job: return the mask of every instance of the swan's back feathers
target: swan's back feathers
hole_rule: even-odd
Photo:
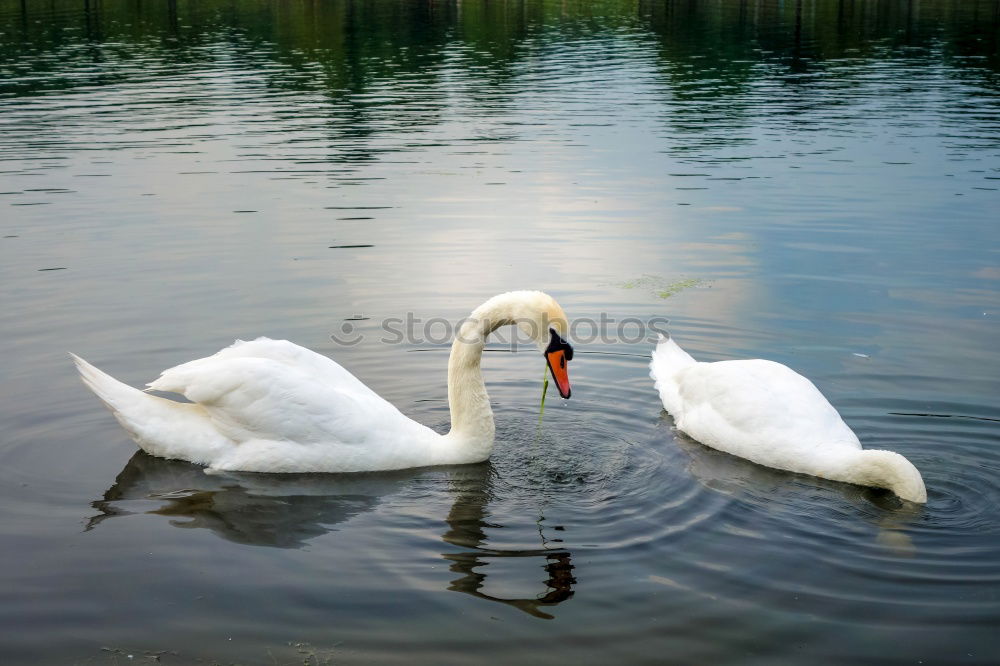
[[[186,363],[164,371],[157,380],[148,385],[152,389],[178,392],[203,407],[219,430],[237,442],[256,440],[285,441],[300,444],[339,444],[363,448],[381,441],[388,432],[422,435],[429,429],[412,421],[333,360],[287,341],[261,338],[250,342],[240,341],[212,356]]]
[[[378,397],[373,391],[332,359],[285,340],[274,340],[262,337],[251,341],[236,340],[232,345],[211,356],[195,360],[164,370],[158,379],[146,385],[151,389],[179,393],[195,402],[211,401],[213,395],[227,390],[226,379],[220,378],[218,384],[210,380],[218,369],[225,370],[227,362],[243,359],[263,359],[273,361],[289,367],[310,370],[320,374],[328,382],[338,384],[343,390],[352,390]],[[187,393],[192,390],[203,393],[198,399]]]
[[[778,362],[760,359],[699,363],[689,367],[681,372],[679,393],[683,407],[682,415],[686,421],[691,421],[692,412],[711,406],[715,416],[762,439],[774,438],[799,440],[803,445],[849,443],[857,448],[861,445],[837,412],[810,380]]]
[[[709,363],[697,362],[671,339],[662,337],[652,356],[651,371],[665,408],[673,416],[678,427],[706,444],[753,459],[738,441],[795,441],[795,448],[842,443],[860,449],[860,443],[835,410],[811,381],[782,364],[762,359],[732,360]]]
[[[396,408],[356,380],[344,386],[337,376],[319,375],[303,367],[263,358],[234,358],[218,360],[202,367],[203,372],[188,377],[184,395],[204,408],[222,432],[236,441],[245,441],[253,439],[286,440],[303,444],[336,442],[363,445],[376,436],[380,426],[390,423],[397,424],[409,421]]]
[[[831,454],[846,449],[852,451],[861,450],[860,442],[833,407],[809,380],[783,365],[768,360],[755,359],[698,363],[679,372],[679,410],[673,413],[677,427],[704,444],[766,466],[823,476],[820,472]]]

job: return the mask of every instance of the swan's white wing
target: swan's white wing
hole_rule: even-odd
[[[169,369],[148,386],[152,389],[177,392],[203,407],[221,432],[236,442],[259,440],[291,442],[298,444],[339,444],[362,447],[386,441],[385,436],[417,425],[334,361],[286,341],[259,339],[252,342],[240,342],[214,355]]]
[[[211,356],[185,363],[163,371],[158,379],[147,385],[153,389],[180,393],[197,402],[195,398],[185,395],[191,383],[210,374],[220,361],[249,358],[268,359],[303,370],[322,378],[326,383],[339,386],[343,390],[379,396],[332,359],[285,340],[274,340],[262,337],[249,342],[240,340]]]
[[[681,413],[676,415],[678,427],[703,443],[770,466],[780,466],[783,459],[792,458],[817,447],[840,444],[860,448],[858,439],[812,382],[783,365],[765,360],[741,360],[694,364],[678,374]]]

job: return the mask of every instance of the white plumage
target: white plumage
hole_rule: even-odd
[[[148,385],[150,389],[182,394],[192,403],[182,403],[151,395],[124,384],[72,354],[83,380],[109,408],[142,449],[153,455],[190,461],[219,470],[265,472],[344,472],[386,470],[433,465],[479,462],[489,457],[493,444],[494,426],[489,400],[481,377],[480,360],[487,335],[501,325],[516,323],[533,332],[540,347],[549,340],[549,328],[564,333],[569,326],[558,303],[542,292],[507,292],[491,299],[473,313],[456,337],[449,362],[449,401],[452,413],[452,430],[444,436],[410,419],[334,361],[290,342],[264,338],[235,344],[215,354],[168,369]]]
[[[168,369],[148,385],[150,389],[178,393],[193,401],[190,405],[150,395],[124,385],[78,357],[73,356],[87,385],[109,406],[118,420],[147,453],[167,458],[182,459],[224,470],[283,472],[306,471],[349,471],[406,467],[409,461],[434,459],[431,443],[442,436],[405,416],[332,360],[289,342],[262,338],[249,342],[239,341],[214,355]]]
[[[674,418],[677,428],[705,445],[769,467],[862,485],[888,488],[904,499],[926,503],[926,491],[920,474],[908,460],[895,452],[863,449],[856,435],[844,422],[837,411],[808,379],[779,363],[760,359],[723,361],[711,363],[697,362],[671,339],[662,337],[652,355],[651,374],[665,408]]]

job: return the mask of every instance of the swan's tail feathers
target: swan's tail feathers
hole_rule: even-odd
[[[119,381],[95,367],[77,355],[70,353],[83,382],[92,390],[119,419],[133,405],[144,399],[151,397],[138,390]]]
[[[680,369],[696,363],[695,359],[686,352],[671,338],[660,334],[658,343],[652,354],[653,360],[653,371],[656,372],[661,368],[671,372],[675,372]]]
[[[206,455],[229,442],[213,427],[209,417],[198,404],[182,403],[151,395],[119,381],[72,353],[71,355],[84,383],[101,399],[122,426],[143,450],[153,455],[171,458],[179,458],[198,463],[208,462]]]
[[[679,371],[698,362],[694,359],[670,338],[661,334],[657,345],[652,354],[652,360],[650,364],[650,376],[655,380],[655,386],[659,393],[665,409],[677,418],[680,414],[680,403],[679,388],[676,377]]]

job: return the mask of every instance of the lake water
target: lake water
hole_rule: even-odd
[[[0,661],[6,664],[586,663],[996,663],[1000,656],[1000,9],[996,0],[877,2],[855,0],[567,1],[0,0],[0,425]],[[539,426],[541,355],[498,339],[483,363],[499,429],[494,456],[483,465],[341,476],[205,475],[198,466],[146,457],[77,378],[65,352],[72,350],[124,381],[139,386],[167,367],[256,335],[286,338],[335,358],[412,418],[446,430],[447,327],[495,292],[544,288],[578,319],[571,401],[550,398]],[[765,356],[813,378],[868,447],[898,450],[922,470],[930,496],[926,506],[905,505],[887,493],[772,471],[708,449],[675,433],[646,374],[650,345],[634,323],[666,318],[675,338],[701,360]],[[408,318],[405,337],[385,330]]]

